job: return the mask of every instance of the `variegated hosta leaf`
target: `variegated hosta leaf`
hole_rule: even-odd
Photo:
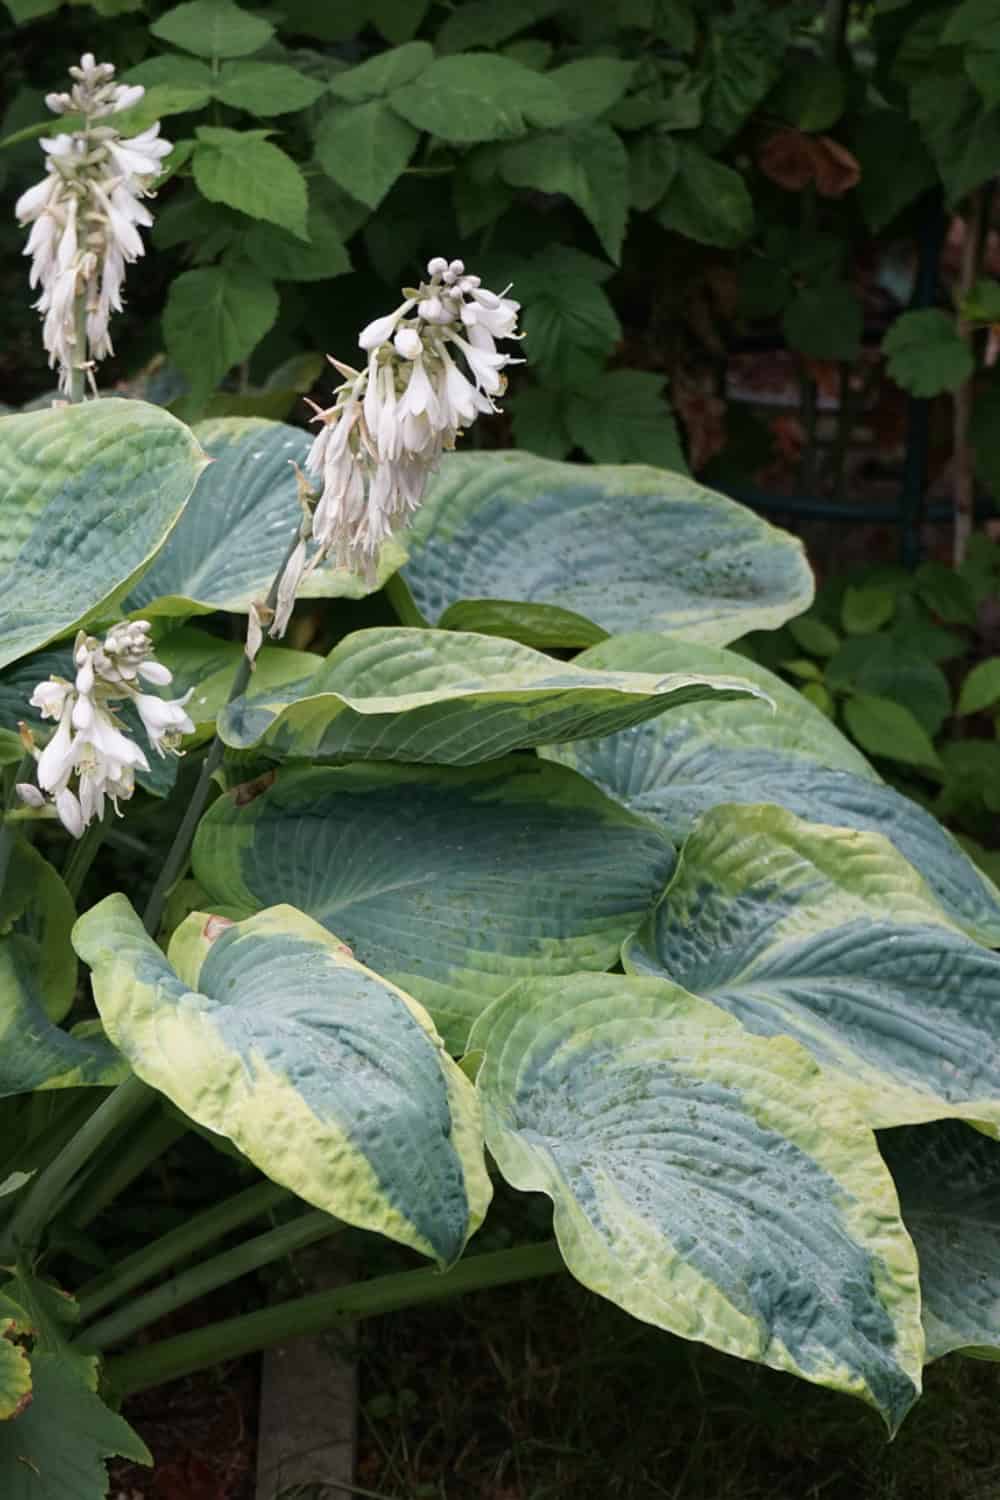
[[[990,946],[1000,945],[1000,892],[931,813],[882,782],[864,758],[822,713],[774,674],[732,652],[643,632],[606,641],[576,658],[574,665],[613,671],[743,675],[774,703],[751,699],[695,702],[660,720],[600,739],[544,749],[541,754],[574,768],[622,804],[654,821],[680,844],[699,815],[720,803],[775,803],[810,821],[884,834],[922,874],[951,919]]]
[[[156,562],[125,602],[128,612],[152,615],[189,615],[219,610],[246,613],[252,601],[264,598],[301,517],[294,464],[303,464],[312,439],[303,429],[261,418],[208,419],[194,430],[213,462],[201,479],[183,519]],[[370,586],[347,570],[325,567],[315,571],[299,591],[301,595],[361,597],[379,586],[406,555],[399,547],[385,549],[378,582]]]
[[[929,1361],[958,1349],[1000,1359],[1000,1144],[962,1123],[951,1121],[885,1132],[879,1142],[897,1185],[904,1220],[916,1247],[919,1260],[925,1334]]]
[[[473,1027],[469,1049],[484,1054],[477,1078],[488,1146],[506,1180],[520,1190],[544,1192],[554,1201],[556,1234],[568,1267],[583,1283],[649,1323],[868,1400],[894,1430],[919,1392],[922,1349],[916,1256],[899,1217],[895,1193],[870,1131],[841,1101],[813,1060],[791,1039],[751,1037],[726,1013],[665,981],[579,974],[568,978],[523,981],[490,1007]]]
[[[192,626],[184,626],[170,632],[156,647],[157,658],[174,674],[174,681],[166,691],[167,696],[176,697],[193,688],[193,693],[185,708],[196,725],[196,733],[184,743],[194,745],[214,734],[217,717],[228,700],[233,680],[243,656],[244,648],[241,642],[224,639]],[[297,651],[281,646],[264,645],[256,656],[252,681],[255,694],[290,688],[308,681],[323,664],[323,658],[316,653]]]
[[[29,844],[19,841],[14,847],[0,899],[0,1099],[36,1091],[95,1085],[115,1085],[129,1072],[122,1059],[102,1034],[93,1035],[88,1027],[66,1031],[60,1026],[73,1004],[77,980],[77,962],[70,939],[75,913],[73,899],[56,870]]]
[[[622,953],[628,972],[665,976],[731,1012],[752,1032],[791,1035],[803,1043],[830,1074],[832,1086],[852,1096],[872,1125],[882,1127],[954,1117],[982,1123],[992,1134],[1000,1134],[1000,955],[978,945],[947,920],[923,879],[882,836],[805,823],[781,808],[724,805],[706,814],[690,835],[664,899]]]
[[[228,745],[243,748],[262,743],[278,754],[312,759],[393,760],[468,765],[499,757],[514,749],[624,728],[667,709],[713,697],[728,699],[755,691],[735,678],[709,678],[681,673],[666,675],[588,672],[510,641],[483,635],[393,627],[363,630],[342,640],[312,679],[278,691],[260,692],[255,682],[251,695],[232,704],[222,713],[219,732]]]
[[[122,399],[109,399],[0,418],[0,667],[110,610],[148,565],[179,518],[206,460],[189,429],[161,408]]]
[[[389,588],[406,622],[504,635],[538,646],[588,646],[610,634],[646,628],[722,645],[752,630],[774,628],[809,606],[814,585],[801,543],[738,504],[676,473],[640,465],[589,466],[552,462],[524,452],[448,454],[408,535],[410,560]]]
[[[674,848],[657,829],[621,809],[571,772],[523,756],[468,770],[378,765],[282,772],[261,796],[240,788],[218,800],[201,822],[193,852],[194,872],[217,910],[240,916],[286,899],[344,939],[362,961],[413,993],[428,1009],[451,1049],[461,1049],[471,1020],[518,977],[612,967],[623,939],[637,927],[661,891],[674,863]]]
[[[484,1215],[491,1191],[483,1160],[478,1108],[471,1084],[446,1054],[423,1007],[380,976],[353,960],[341,943],[311,918],[289,906],[276,906],[237,924],[195,912],[176,930],[165,959],[122,894],[108,897],[78,920],[73,937],[79,954],[92,968],[96,1002],[109,1034],[144,1081],[162,1092],[198,1124],[230,1140],[265,1173],[307,1201],[349,1223],[386,1235],[446,1264],[456,1259]]]
[[[113,1084],[127,1071],[117,1053],[103,1037],[75,1036],[59,1026],[69,1010],[76,990],[77,962],[69,939],[75,915],[73,900],[55,869],[29,844],[16,843],[0,901],[0,1078],[0,1098],[46,1089]]]
[[[4,1314],[4,1307],[0,1303],[0,1422],[16,1417],[23,1410],[31,1396],[31,1370],[26,1351],[20,1345],[13,1342],[14,1320]]]

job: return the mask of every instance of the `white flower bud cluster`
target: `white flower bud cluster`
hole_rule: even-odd
[[[404,526],[420,505],[428,479],[443,454],[479,414],[499,411],[495,401],[506,389],[505,366],[522,362],[497,351],[496,339],[515,339],[519,303],[483,287],[478,276],[467,274],[462,261],[437,257],[428,262],[427,279],[417,288],[404,289],[404,301],[395,311],[367,325],[358,340],[369,359],[362,372],[332,361],[345,378],[332,408],[316,411],[315,420],[323,424],[306,461],[307,471],[322,481],[322,492],[312,517],[312,536],[320,549],[309,561],[310,569],[330,552],[341,565],[373,578],[382,542]]]
[[[20,224],[32,226],[24,252],[32,257],[30,285],[42,289],[36,305],[43,318],[43,339],[52,368],[58,366],[60,390],[69,393],[73,368],[87,367],[93,384],[91,363],[114,353],[108,331],[112,311],[121,311],[125,267],[145,253],[138,226],[150,227],[153,218],[141,200],[148,196],[172,144],[159,138],[159,122],[133,138],[123,138],[108,119],[142,99],[144,88],[114,83],[114,65],[96,62],[91,53],[69,70],[75,82],[69,93],[47,95],[46,104],[55,114],[82,113],[83,128],[40,141],[46,156],[46,177],[19,197],[14,211]],[[86,348],[81,348],[75,315],[77,294],[86,294]]]
[[[152,748],[162,756],[167,750],[175,753],[182,737],[196,728],[184,709],[192,690],[179,700],[167,700],[141,691],[141,680],[160,686],[170,685],[172,673],[154,658],[148,621],[135,621],[113,626],[102,643],[80,631],[74,646],[75,681],[52,677],[37,685],[29,701],[44,717],[58,722],[50,741],[36,756],[37,789],[32,783],[17,787],[23,801],[38,807],[46,797],[51,798],[63,825],[78,839],[93,818],[103,816],[107,797],[119,812],[118,802],[133,796],[135,771],[150,769],[145,755],[114,711],[122,701],[131,701],[137,710]]]

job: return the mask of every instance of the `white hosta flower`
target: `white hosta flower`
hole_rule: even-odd
[[[27,784],[18,791],[23,801],[36,808],[47,793],[66,829],[77,839],[93,818],[103,816],[107,799],[116,806],[133,795],[136,771],[149,771],[147,756],[115,712],[125,700],[134,703],[152,748],[159,754],[176,750],[182,738],[196,727],[184,709],[193,689],[179,700],[166,700],[140,690],[140,679],[164,687],[172,681],[170,670],[154,659],[148,621],[135,621],[113,626],[102,643],[80,631],[74,646],[75,680],[52,678],[37,685],[29,701],[46,718],[58,721],[55,731],[36,759],[37,789]]]
[[[312,518],[312,536],[317,548],[303,571],[309,571],[332,552],[338,564],[374,580],[381,545],[406,524],[421,502],[426,485],[442,456],[479,414],[497,412],[495,400],[505,390],[505,366],[521,362],[497,350],[496,339],[515,339],[519,303],[482,287],[480,277],[466,273],[463,262],[436,257],[427,264],[427,281],[404,291],[404,300],[393,312],[368,323],[358,340],[369,359],[363,371],[336,364],[345,378],[332,408],[316,410],[314,419],[322,424],[305,464],[308,472],[323,484]],[[272,633],[281,634],[290,612],[286,590]]]
[[[46,156],[46,177],[19,197],[14,211],[19,223],[32,226],[24,252],[31,257],[30,286],[42,288],[36,305],[43,318],[43,339],[52,367],[58,367],[60,390],[69,393],[74,369],[87,368],[93,385],[92,363],[113,353],[108,327],[112,313],[121,310],[125,267],[145,252],[138,226],[149,227],[154,221],[141,199],[148,197],[172,144],[160,139],[158,122],[133,138],[124,138],[109,120],[144,97],[143,87],[115,84],[112,64],[97,64],[92,54],[85,54],[78,67],[69,68],[75,84],[68,93],[47,95],[46,104],[55,113],[81,112],[85,120],[80,130],[40,140]],[[85,338],[81,340],[76,313],[78,296],[85,297]]]

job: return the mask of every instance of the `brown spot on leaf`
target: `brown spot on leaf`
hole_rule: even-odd
[[[213,942],[227,929],[235,925],[232,920],[213,914],[208,919],[203,927],[202,934],[209,942]]]
[[[276,770],[272,769],[251,780],[236,786],[231,793],[236,806],[241,807],[248,805],[270,787],[276,779]]]

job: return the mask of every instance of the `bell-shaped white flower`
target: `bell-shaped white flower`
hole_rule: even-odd
[[[97,62],[87,53],[70,72],[75,84],[68,93],[47,95],[46,104],[56,115],[79,111],[85,118],[80,130],[40,140],[46,159],[46,177],[19,197],[14,210],[20,224],[32,225],[24,253],[31,257],[30,285],[42,288],[37,307],[43,318],[42,335],[51,365],[59,369],[60,390],[70,391],[74,370],[87,369],[93,385],[92,362],[113,353],[109,332],[111,314],[121,310],[125,266],[145,253],[138,227],[150,227],[153,218],[141,200],[148,195],[172,146],[159,138],[158,123],[132,138],[123,138],[109,120],[144,97],[144,88],[114,83],[114,66]],[[85,297],[85,345],[78,347],[77,299]]]

